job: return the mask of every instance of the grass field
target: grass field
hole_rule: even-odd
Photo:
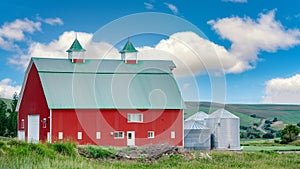
[[[7,141],[0,141],[0,168],[20,168],[25,169],[29,168],[32,169],[39,168],[48,169],[57,168],[61,169],[102,168],[131,168],[135,169],[152,168],[187,168],[185,169],[194,168],[248,168],[292,168],[300,168],[300,154],[281,154],[271,151],[259,151],[259,150],[250,152],[246,151],[241,152],[215,151],[208,152],[213,159],[202,158],[186,159],[182,156],[178,155],[171,155],[165,156],[152,163],[146,162],[142,159],[138,160],[129,160],[101,159],[102,158],[94,159],[89,159],[81,156],[76,153],[75,145],[71,143],[57,144],[52,145],[50,144],[31,144]],[[199,154],[199,151],[193,151],[194,154]]]
[[[284,146],[280,145],[282,146],[278,145],[280,146],[243,146],[243,151],[253,152],[254,151],[300,151],[300,146],[288,145]]]

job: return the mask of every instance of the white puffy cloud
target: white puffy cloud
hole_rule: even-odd
[[[14,93],[19,93],[21,89],[21,86],[17,85],[15,85],[15,84],[11,79],[7,78],[0,80],[0,98],[6,98],[10,99],[12,98]]]
[[[25,40],[25,33],[29,33],[31,34],[35,32],[36,31],[40,31],[41,29],[41,24],[40,22],[36,22],[26,18],[22,20],[20,19],[16,19],[15,21],[11,22],[4,23],[0,29],[0,48],[7,50],[9,50],[18,49],[17,45],[16,45],[13,43],[17,41],[21,41]]]
[[[44,19],[40,18],[42,21],[48,24],[53,26],[54,25],[63,25],[63,23],[62,19],[61,19],[57,17],[55,18],[46,18]]]
[[[280,49],[286,49],[294,46],[300,44],[300,33],[299,29],[286,29],[280,22],[275,20],[275,9],[265,14],[261,14],[257,20],[254,20],[248,17],[241,18],[239,17],[233,17],[220,19],[216,20],[212,20],[208,22],[212,27],[222,38],[227,39],[232,43],[229,52],[233,55],[237,57],[237,59],[241,61],[239,66],[236,67],[242,71],[255,67],[255,64],[258,60],[258,55],[260,51],[275,52]],[[236,72],[236,70],[232,70],[232,72]]]
[[[35,57],[58,58],[67,58],[66,50],[70,47],[73,42],[75,38],[75,34],[77,34],[78,39],[83,47],[87,50],[86,55],[87,58],[102,58],[106,57],[115,58],[119,55],[117,50],[110,45],[106,43],[89,43],[90,39],[92,38],[92,34],[88,33],[80,32],[68,31],[60,35],[58,39],[54,40],[49,43],[32,42],[29,47],[27,53],[22,55],[18,55],[9,59],[9,63],[14,65],[21,66],[24,70],[26,69],[31,57]]]
[[[164,2],[166,3],[164,3],[174,14],[178,14],[178,8],[173,4]]]
[[[263,103],[274,103],[293,104],[300,104],[300,74],[297,74],[293,76],[288,78],[275,78],[270,80],[265,83],[265,91],[263,99]]]
[[[194,76],[199,74],[209,72],[214,73],[225,71],[239,71],[236,65],[242,64],[235,56],[231,54],[222,46],[216,44],[208,40],[203,38],[192,32],[180,32],[172,35],[167,39],[161,40],[155,47],[151,47],[147,46],[141,48],[137,48],[139,51],[138,57],[143,60],[156,59],[169,60],[173,60],[176,66],[174,73],[177,77],[190,76]]]
[[[228,2],[241,3],[246,3],[248,1],[246,0],[221,0],[224,2]]]

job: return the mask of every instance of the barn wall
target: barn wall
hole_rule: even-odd
[[[36,68],[34,64],[32,64],[31,68],[28,74],[25,87],[23,91],[23,94],[22,99],[20,105],[18,116],[18,130],[25,130],[25,138],[27,138],[28,134],[28,115],[39,114],[40,116],[40,120],[41,120],[46,117],[47,121],[46,128],[43,127],[43,125],[42,121],[40,121],[40,129],[39,136],[41,141],[43,141],[47,140],[47,134],[50,130],[49,116],[50,114],[43,91],[40,79]],[[21,120],[24,119],[24,128],[25,129],[21,128]]]
[[[112,146],[127,146],[127,142],[126,131],[135,131],[135,145],[139,146],[148,144],[167,143],[174,145],[183,146],[183,133],[182,129],[183,127],[182,110],[118,110],[102,109],[100,110],[52,110],[52,135],[53,141],[58,141],[58,132],[63,132],[63,139],[71,139],[81,144],[109,145]],[[143,123],[129,123],[127,120],[127,113],[138,113],[143,114]],[[112,136],[114,131],[124,131],[124,138],[120,139],[116,139]],[[148,131],[154,131],[155,138],[148,138]],[[96,132],[101,132],[101,138],[96,140]],[[82,140],[77,139],[78,132],[82,132]],[[171,131],[175,131],[175,138],[171,138]]]

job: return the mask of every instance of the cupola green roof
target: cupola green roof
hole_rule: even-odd
[[[127,42],[121,51],[120,52],[120,53],[133,52],[138,52],[130,41],[129,38]]]
[[[79,41],[76,39],[78,38],[76,38],[71,46],[66,52],[70,52],[77,51],[77,52],[82,51],[86,51],[81,45]]]

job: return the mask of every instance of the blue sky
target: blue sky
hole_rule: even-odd
[[[71,45],[74,32],[78,32],[78,38],[89,37],[102,27],[119,18],[136,13],[151,12],[163,13],[178,17],[196,26],[204,35],[201,39],[192,34],[179,32],[169,36],[163,35],[151,35],[147,34],[132,37],[132,43],[142,51],[147,48],[158,49],[171,53],[177,51],[178,45],[171,37],[190,43],[206,43],[216,47],[216,53],[220,63],[210,64],[209,57],[206,66],[208,70],[204,70],[196,65],[191,65],[193,76],[181,76],[177,78],[180,87],[186,100],[222,101],[222,99],[215,99],[213,93],[223,92],[220,97],[227,103],[300,103],[300,44],[300,3],[296,0],[285,1],[281,0],[232,0],[186,1],[178,0],[168,1],[164,0],[126,1],[78,1],[29,1],[14,0],[2,2],[0,8],[0,54],[1,58],[0,67],[0,97],[9,97],[15,91],[19,91],[22,84],[26,65],[31,56],[41,55],[66,56],[65,51],[67,47]],[[209,52],[197,44],[187,44],[198,49],[201,55],[210,56]],[[188,57],[183,57],[184,53],[179,53],[182,61],[188,64],[192,62]],[[120,39],[119,43],[114,44],[118,51],[124,43],[124,39]],[[176,50],[170,51],[172,47],[165,49],[166,44],[173,45]],[[205,35],[207,41],[202,41]],[[224,83],[224,86],[219,86],[219,83]],[[119,32],[125,31],[120,27]],[[222,75],[216,73],[222,71]],[[150,20],[145,22],[154,22]],[[216,66],[218,64],[224,67]]]

